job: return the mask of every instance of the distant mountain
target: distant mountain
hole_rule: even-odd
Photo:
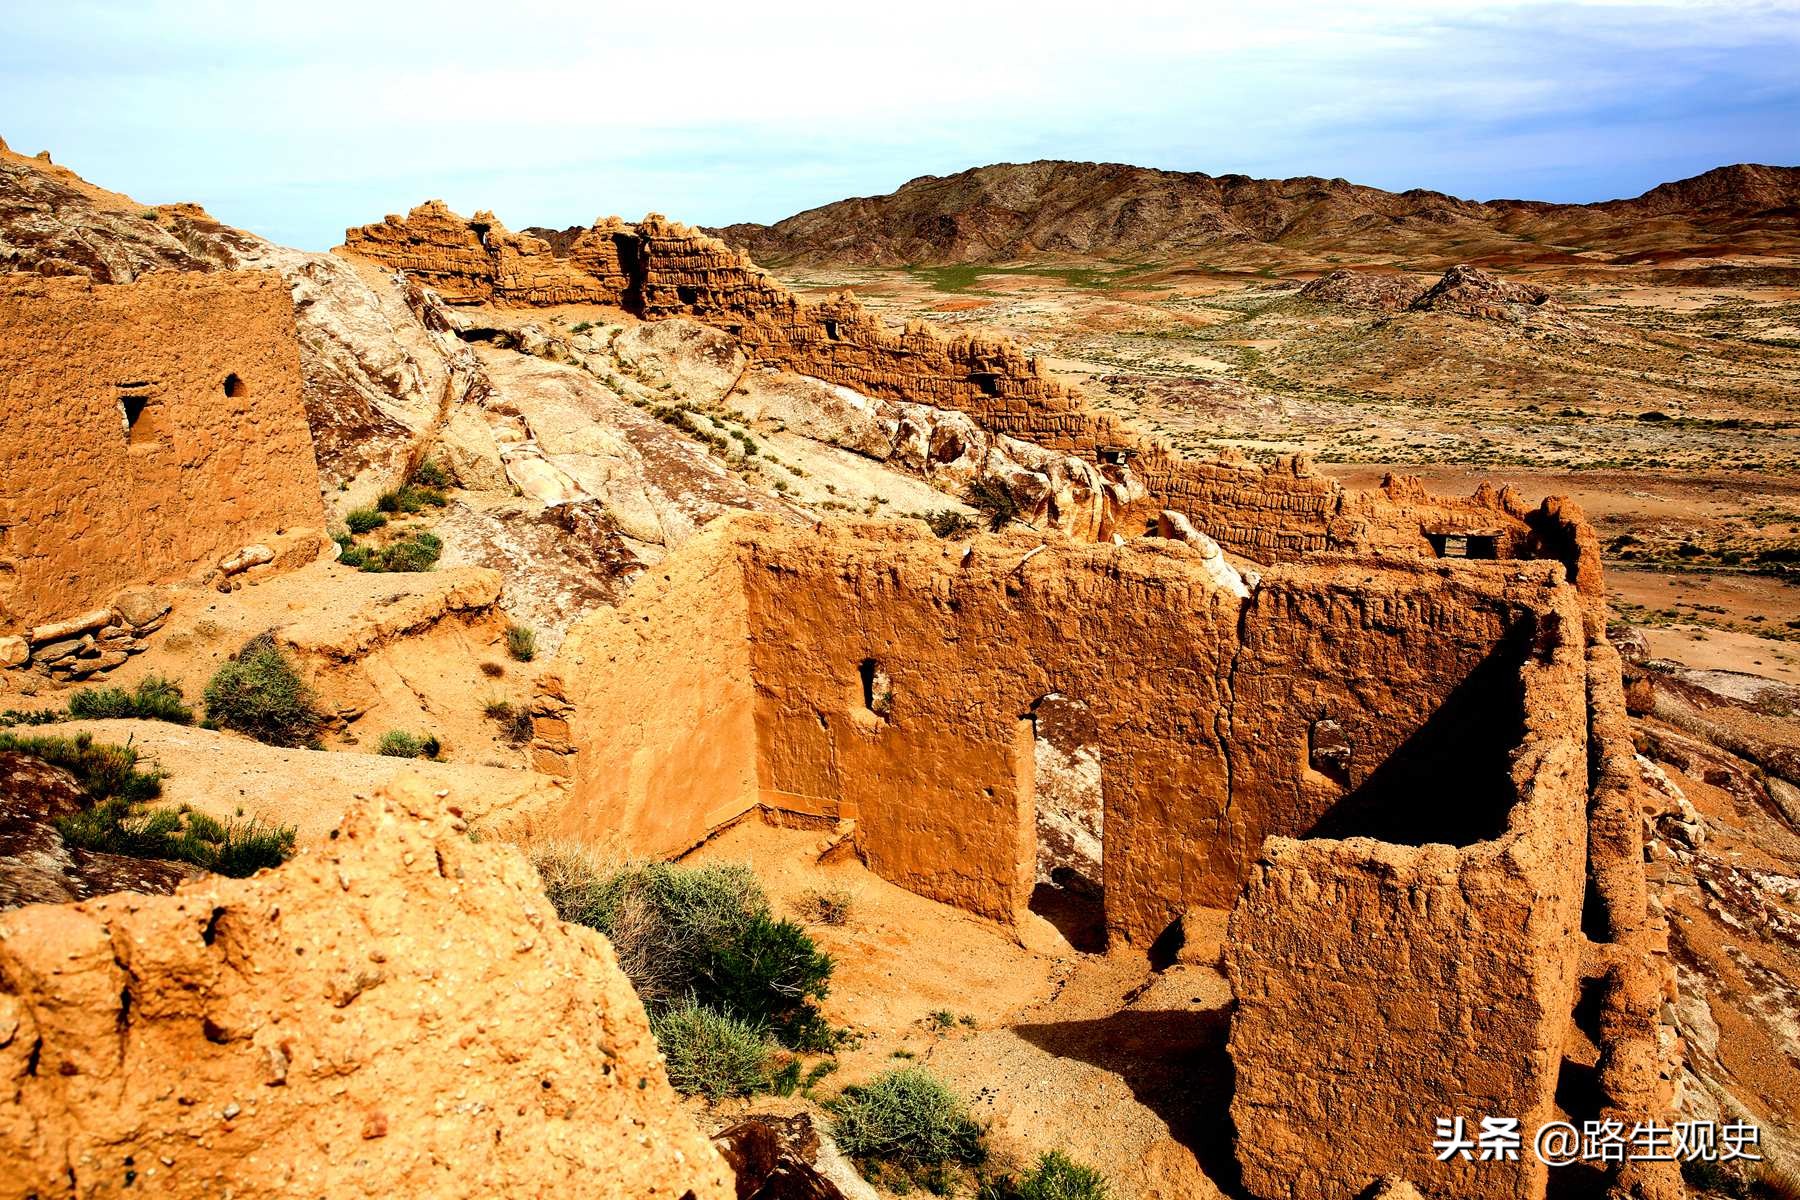
[[[1493,254],[1512,262],[1574,257],[1661,256],[1699,246],[1712,253],[1785,254],[1800,252],[1800,168],[1739,164],[1657,187],[1633,199],[1578,206],[1516,200],[1477,202],[1419,189],[1399,193],[1318,177],[1271,180],[1165,171],[1118,164],[1040,161],[979,167],[946,177],[921,176],[885,196],[847,199],[797,214],[773,225],[739,224],[711,231],[769,263],[806,262],[882,265],[994,263],[1048,256],[1074,258],[1223,259],[1269,261],[1343,251],[1367,258],[1468,262]]]

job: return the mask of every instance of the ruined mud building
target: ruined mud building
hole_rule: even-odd
[[[989,428],[1082,456],[1136,485],[1103,531],[1133,536],[1161,509],[1174,509],[1263,572],[1247,596],[1224,587],[1186,548],[1152,539],[1086,544],[1006,536],[949,544],[894,526],[796,528],[759,518],[721,522],[645,581],[623,606],[584,618],[545,674],[535,763],[571,782],[559,823],[578,837],[624,832],[641,853],[674,853],[758,808],[845,826],[872,869],[916,892],[1004,923],[1024,919],[1035,862],[1033,708],[1051,694],[1080,700],[1092,716],[1101,768],[1105,925],[1117,944],[1146,948],[1195,907],[1229,908],[1235,1143],[1245,1189],[1260,1197],[1350,1197],[1392,1174],[1435,1196],[1541,1198],[1550,1181],[1538,1162],[1438,1163],[1429,1151],[1431,1117],[1517,1116],[1528,1130],[1557,1113],[1632,1122],[1665,1117],[1677,1064],[1658,1015],[1668,986],[1662,923],[1645,890],[1638,786],[1592,532],[1576,508],[1553,500],[1531,509],[1507,490],[1443,499],[1402,478],[1373,493],[1349,492],[1292,459],[1273,467],[1189,462],[1094,413],[1009,342],[941,336],[919,322],[892,333],[848,297],[803,302],[723,244],[657,218],[534,238],[433,205],[350,233],[345,250],[414,276],[456,304],[607,304],[646,319],[685,315],[734,332],[760,361],[881,395],[961,409]],[[11,285],[3,310],[7,457],[37,473],[7,480],[1,601],[9,630],[103,601],[110,587],[190,573],[250,538],[320,519],[284,297],[276,283],[255,277],[103,286],[57,281]],[[1622,1196],[1678,1196],[1671,1165],[1622,1163],[1592,1185]],[[39,328],[54,305],[75,316],[76,338]],[[58,539],[119,558],[91,572]],[[148,288],[170,309],[167,329],[138,309]],[[44,366],[47,344],[80,368]]]

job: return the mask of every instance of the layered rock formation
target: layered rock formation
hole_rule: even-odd
[[[1543,289],[1530,285],[1500,280],[1476,268],[1460,265],[1449,269],[1437,283],[1413,300],[1408,307],[1418,312],[1447,312],[1489,319],[1517,321],[1550,302],[1550,294]]]
[[[1418,285],[1408,276],[1339,269],[1312,280],[1299,289],[1297,295],[1307,299],[1384,312],[1397,312],[1407,308],[1420,293]]]
[[[0,1079],[12,1099],[0,1109],[0,1190],[8,1195],[157,1196],[580,1195],[724,1200],[736,1194],[727,1165],[676,1104],[640,1004],[601,936],[557,920],[530,865],[515,849],[472,842],[461,819],[417,783],[403,783],[351,812],[332,841],[252,880],[203,879],[163,899],[122,894],[71,906],[40,906],[0,916]]]

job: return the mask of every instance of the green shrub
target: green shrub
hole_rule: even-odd
[[[413,470],[408,482],[428,489],[443,489],[453,486],[454,480],[449,470],[435,460],[427,458]]]
[[[315,740],[326,724],[326,716],[317,706],[313,692],[267,632],[247,642],[234,659],[221,666],[206,686],[204,697],[207,718],[218,726],[243,732],[263,742],[281,746],[304,746]]]
[[[984,476],[976,479],[968,486],[967,502],[981,513],[990,530],[999,531],[1019,516],[1018,505],[1003,480],[993,476]]]
[[[345,517],[345,525],[351,534],[358,535],[366,533],[388,524],[389,518],[380,511],[364,507],[352,510]]]
[[[379,550],[371,550],[361,565],[361,570],[377,572],[423,572],[433,569],[442,552],[442,541],[434,534],[427,531],[418,531]]]
[[[484,715],[498,724],[508,741],[516,746],[529,742],[534,734],[534,723],[530,710],[503,700],[492,700],[484,707]]]
[[[826,1106],[834,1113],[832,1134],[844,1152],[857,1159],[885,1161],[913,1173],[950,1164],[977,1165],[985,1158],[982,1128],[971,1118],[964,1103],[934,1076],[921,1067],[908,1066],[888,1070],[865,1084],[848,1088]]]
[[[440,740],[432,735],[419,736],[409,732],[396,730],[385,733],[378,743],[378,754],[389,757],[438,759],[442,749]]]
[[[1031,1172],[1021,1178],[1003,1177],[985,1184],[981,1191],[981,1200],[1110,1200],[1112,1193],[1106,1178],[1097,1171],[1074,1161],[1060,1150],[1042,1154]]]
[[[377,507],[381,513],[418,513],[428,506],[443,507],[447,502],[445,495],[435,487],[422,487],[410,482],[397,489],[383,493],[377,500]]]
[[[137,770],[138,753],[130,747],[95,742],[90,734],[83,732],[70,737],[0,733],[0,750],[25,754],[70,772],[88,799],[96,804],[117,801],[133,806],[161,795],[161,773]]]
[[[194,718],[193,710],[183,702],[181,688],[177,683],[160,676],[146,676],[131,693],[117,687],[85,689],[71,696],[68,707],[70,716],[79,719],[132,718],[158,720],[184,725],[191,724]]]
[[[770,1088],[772,1049],[763,1032],[750,1023],[721,1014],[688,999],[651,1015],[651,1029],[666,1060],[670,1083],[683,1094],[700,1094],[712,1100],[751,1095]]]
[[[243,878],[261,869],[280,865],[293,854],[296,832],[292,827],[271,827],[258,821],[222,821],[184,806],[140,811],[121,799],[113,799],[56,822],[65,842],[86,850],[137,857],[185,862],[222,875]]]
[[[555,845],[534,848],[531,854],[559,916],[605,933],[640,997],[652,1011],[689,999],[768,1032],[792,1047],[825,1048],[833,1037],[813,1003],[826,997],[833,964],[796,923],[771,919],[766,895],[747,866],[711,863],[689,866],[649,861],[606,866],[581,848]]]
[[[0,712],[0,728],[7,728],[17,726],[38,726],[60,722],[68,718],[68,712],[58,709],[42,708],[29,710],[9,709]]]
[[[360,569],[366,568],[371,558],[370,551],[364,547],[341,543],[341,550],[338,561],[342,565]]]
[[[524,662],[532,661],[536,654],[536,644],[535,631],[530,627],[516,622],[509,625],[506,632],[506,645],[509,656],[517,661]]]

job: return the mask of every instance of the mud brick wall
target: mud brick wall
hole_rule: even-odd
[[[171,581],[213,564],[244,546],[289,530],[321,528],[324,518],[304,404],[292,304],[286,289],[272,272],[152,275],[131,284],[96,284],[84,279],[13,279],[0,286],[0,528],[0,635],[94,608],[128,585]]]
[[[556,831],[599,842],[620,835],[634,854],[665,855],[688,849],[717,827],[753,808],[757,801],[756,738],[742,573],[736,546],[709,529],[697,537],[659,573],[646,577],[617,609],[603,607],[575,626],[541,678],[534,708],[533,765],[537,770],[569,780],[568,801],[555,816]]]
[[[1258,1197],[1354,1198],[1384,1174],[1411,1180],[1427,1196],[1479,1200],[1543,1196],[1547,1171],[1527,1150],[1518,1162],[1438,1162],[1431,1148],[1435,1117],[1516,1116],[1528,1132],[1552,1117],[1582,951],[1579,924],[1585,881],[1581,854],[1587,807],[1585,655],[1576,596],[1565,587],[1554,598],[1556,622],[1542,621],[1520,672],[1526,733],[1510,767],[1517,801],[1500,836],[1470,844],[1409,846],[1362,840],[1270,838],[1231,917],[1226,964],[1237,1004],[1228,1044],[1237,1075],[1232,1110],[1244,1187]],[[1446,778],[1440,803],[1458,804],[1461,783]]]

